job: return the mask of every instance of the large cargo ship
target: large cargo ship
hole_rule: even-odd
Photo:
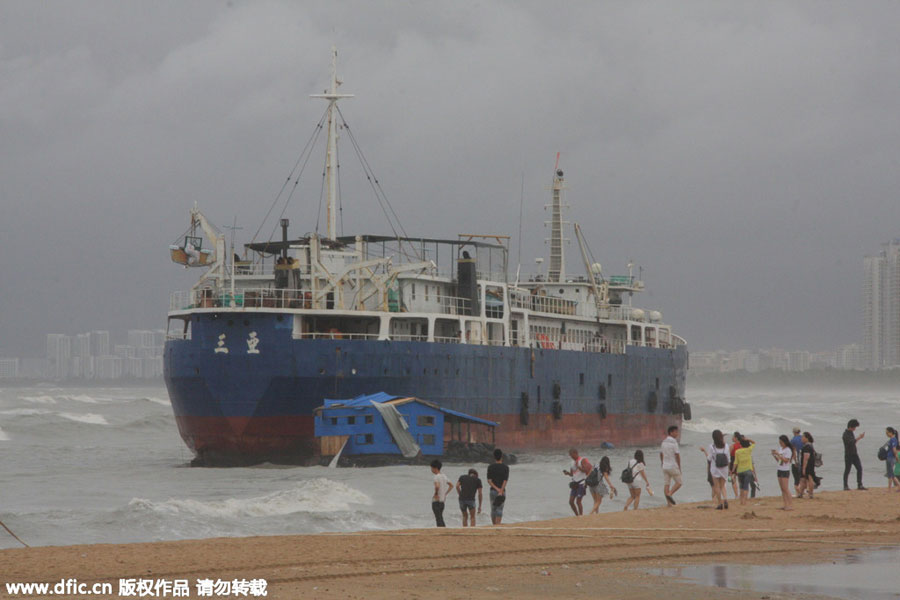
[[[666,427],[691,416],[683,395],[688,357],[686,343],[662,319],[661,312],[632,307],[632,296],[645,288],[629,264],[627,275],[606,276],[593,261],[578,224],[574,226],[584,272],[574,276],[566,272],[563,208],[564,174],[557,166],[553,172],[548,269],[529,277],[510,276],[507,236],[462,234],[446,239],[390,235],[337,236],[337,127],[349,133],[335,104],[346,95],[339,93],[334,56],[330,91],[316,96],[329,102],[318,128],[328,131],[323,188],[327,203],[326,231],[291,240],[288,219],[281,219],[281,239],[244,244],[242,257],[229,247],[223,234],[194,206],[189,233],[170,249],[174,262],[206,269],[193,288],[171,296],[164,361],[165,378],[180,434],[190,449],[204,463],[302,462],[316,456],[312,412],[328,398],[349,398],[376,392],[418,397],[444,407],[498,422],[495,443],[501,447],[521,451],[582,446],[650,444],[662,438]]]

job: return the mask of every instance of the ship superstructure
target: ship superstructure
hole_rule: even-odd
[[[224,236],[194,207],[191,232],[171,253],[178,263],[207,269],[191,290],[171,295],[164,366],[167,384],[181,436],[198,457],[209,462],[246,462],[302,459],[313,454],[313,410],[327,398],[347,398],[378,392],[414,397],[497,422],[496,443],[518,450],[612,443],[639,444],[659,440],[666,426],[689,416],[690,407],[683,400],[687,353],[685,341],[673,333],[658,311],[632,307],[631,297],[645,288],[629,267],[629,275],[604,277],[599,264],[591,263],[581,229],[575,225],[585,275],[569,276],[565,269],[563,205],[564,174],[556,165],[552,185],[549,273],[519,281],[510,279],[506,236],[468,233],[449,238],[372,235],[336,235],[336,102],[350,95],[337,93],[340,82],[333,62],[331,89],[318,97],[328,100],[325,183],[328,208],[326,233],[291,239],[288,219],[281,219],[281,239],[245,244],[242,258],[225,248]],[[197,231],[202,228],[214,250],[203,252]]]

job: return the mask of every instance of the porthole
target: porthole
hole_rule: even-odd
[[[358,374],[357,373],[357,369],[356,368],[352,368],[351,370],[351,374],[354,375]]]

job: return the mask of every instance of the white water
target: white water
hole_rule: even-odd
[[[164,386],[157,387],[84,389],[44,387],[0,388],[0,482],[0,519],[28,543],[35,545],[134,541],[433,526],[430,504],[432,477],[429,468],[400,466],[365,469],[260,466],[248,468],[216,469],[188,467],[191,455],[179,437]],[[824,489],[840,489],[843,464],[840,436],[849,417],[858,417],[867,436],[860,444],[867,486],[884,486],[883,464],[874,458],[886,425],[900,425],[896,409],[900,394],[889,390],[738,389],[688,388],[694,421],[686,422],[681,444],[686,486],[675,496],[680,502],[706,500],[709,494],[700,446],[709,443],[711,429],[739,430],[757,441],[756,462],[764,495],[774,494],[777,486],[768,450],[775,446],[777,435],[797,425],[815,434],[817,449],[825,455]],[[569,465],[564,452],[524,455],[512,466],[504,522],[513,522],[569,516],[567,478],[560,472]],[[644,447],[654,497],[642,496],[641,508],[662,506],[658,448]],[[634,449],[585,450],[592,462],[607,454],[617,475]],[[460,522],[452,493],[444,517],[452,527]],[[449,464],[444,471],[453,481],[473,465]],[[622,496],[604,500],[601,511],[622,510]],[[0,530],[0,549],[18,544]],[[486,465],[474,465],[484,478]]]

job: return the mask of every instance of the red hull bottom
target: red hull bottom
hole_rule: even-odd
[[[493,433],[483,426],[445,428],[445,439],[492,443],[505,450],[516,451],[567,449],[574,446],[583,448],[600,447],[604,441],[619,446],[656,446],[665,436],[669,425],[681,425],[680,415],[611,414],[602,420],[597,414],[563,414],[558,420],[551,415],[529,415],[529,425],[522,425],[518,414],[507,415],[479,415],[483,418],[496,421],[500,424]],[[175,417],[181,437],[201,462],[216,463],[251,464],[264,461],[304,463],[316,458],[317,447],[312,416],[248,417],[182,417]]]

